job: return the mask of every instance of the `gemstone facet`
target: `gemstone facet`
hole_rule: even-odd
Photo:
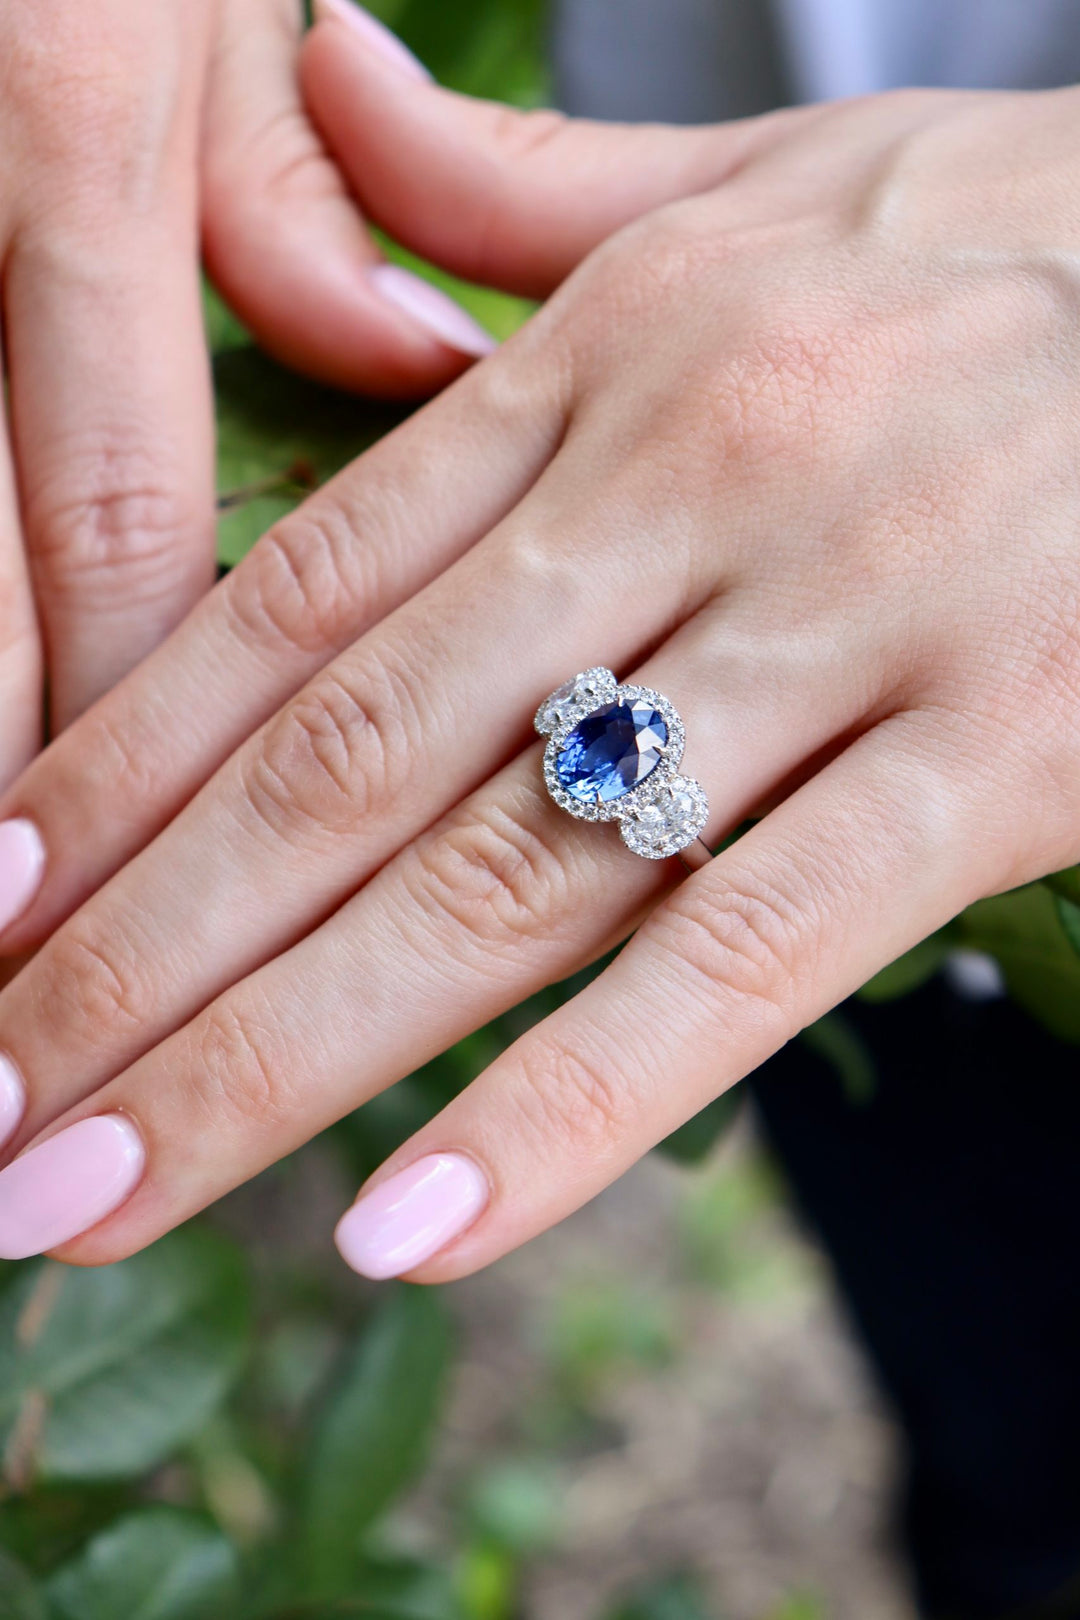
[[[701,833],[708,816],[708,806],[705,792],[694,779],[675,776],[659,787],[654,797],[642,805],[631,810],[620,822],[620,831],[624,842],[633,852],[648,858],[661,859],[677,853],[693,842]]]
[[[534,719],[535,729],[542,735],[551,735],[566,725],[574,723],[599,705],[614,698],[617,683],[613,672],[601,665],[580,673],[562,685],[541,704]]]
[[[597,804],[618,800],[646,779],[662,759],[668,740],[668,727],[663,715],[648,700],[636,698],[606,703],[578,721],[562,743],[554,763],[559,785],[575,800]]]

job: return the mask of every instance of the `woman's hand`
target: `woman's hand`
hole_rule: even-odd
[[[297,74],[302,0],[12,0],[0,10],[0,260],[11,445],[0,427],[0,783],[6,786],[39,747],[45,665],[53,730],[63,728],[164,636],[213,582],[214,537],[211,406],[199,290],[200,233],[217,284],[263,341],[290,362],[331,381],[381,393],[418,394],[445,382],[487,343],[461,311],[381,263],[344,182],[304,111]],[[422,71],[400,47],[386,57],[388,74],[405,86]],[[344,13],[388,52],[395,48],[348,4]]]
[[[0,999],[15,1161],[0,1176],[0,1255],[52,1248],[77,1264],[114,1260],[152,1240],[477,1026],[641,926],[627,948],[585,991],[523,1037],[382,1168],[340,1228],[343,1253],[365,1273],[441,1281],[480,1267],[582,1204],[657,1141],[885,964],[969,903],[1080,857],[1080,402],[1078,95],[968,97],[907,94],[709,131],[617,132],[516,118],[398,80],[328,24],[308,45],[307,87],[371,214],[464,270],[541,291],[622,219],[681,196],[599,248],[526,330],[283,522],[151,658],[45,754],[2,801],[0,815],[40,832],[47,858],[38,895],[3,943],[21,951],[56,931]],[[612,828],[574,822],[547,799],[529,726],[537,701],[573,671],[602,662],[669,695],[687,722],[686,766],[711,795],[710,839],[766,810],[756,827],[694,876],[629,854]],[[437,212],[411,206],[419,174],[447,200]]]

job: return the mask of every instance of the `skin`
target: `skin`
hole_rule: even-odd
[[[613,966],[512,1047],[377,1173],[376,1182],[429,1152],[464,1153],[484,1171],[492,1197],[473,1227],[412,1275],[431,1283],[469,1274],[569,1214],[669,1132],[877,970],[978,897],[1022,883],[1080,858],[1080,602],[1076,147],[1080,95],[899,94],[704,131],[622,131],[520,116],[409,84],[326,24],[307,42],[303,67],[309,102],[372,218],[459,271],[554,298],[522,332],[281,524],[156,653],[36,762],[0,804],[41,827],[50,859],[40,897],[2,943],[39,953],[0,997],[0,1042],[26,1078],[30,1110],[8,1156],[77,1119],[121,1110],[143,1134],[148,1170],[132,1198],[60,1256],[87,1265],[129,1255],[497,1013],[638,929]],[[613,829],[575,823],[547,800],[529,724],[537,701],[574,670],[601,662],[668,695],[687,721],[686,767],[710,792],[710,840],[756,814],[755,828],[695,876],[626,852]]]
[[[0,11],[0,280],[9,412],[0,429],[0,783],[7,787],[40,746],[44,721],[54,733],[70,723],[173,628],[214,580],[214,506],[211,396],[199,291],[200,246],[218,286],[266,346],[296,366],[328,381],[377,393],[418,396],[456,376],[466,362],[378,297],[365,272],[380,259],[347,186],[304,109],[297,73],[302,0],[94,0],[9,0]]]

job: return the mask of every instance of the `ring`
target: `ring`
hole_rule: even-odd
[[[581,820],[618,822],[623,843],[634,853],[654,860],[680,854],[687,865],[699,866],[712,855],[700,837],[709,814],[708,798],[697,780],[677,774],[685,743],[685,726],[671,703],[658,692],[635,685],[619,684],[611,670],[599,666],[580,673],[553,692],[539,707],[533,725],[548,741],[544,758],[544,779],[549,794],[560,807]],[[694,845],[693,862],[682,853]]]

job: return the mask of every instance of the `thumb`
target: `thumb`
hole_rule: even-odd
[[[304,109],[296,72],[302,18],[297,0],[231,0],[222,8],[219,39],[207,90],[202,161],[203,246],[208,271],[224,296],[266,348],[288,364],[328,382],[386,396],[412,396],[430,392],[451,380],[469,361],[494,346],[488,336],[443,295],[394,271],[389,290],[382,279],[388,271],[345,183]]]
[[[368,215],[402,244],[464,278],[536,298],[548,294],[593,247],[623,225],[662,204],[716,187],[787,130],[792,113],[780,113],[713,127],[627,126],[568,119],[552,111],[524,111],[451,93],[403,69],[404,47],[351,0],[315,0],[316,26],[307,36],[301,61],[301,78],[309,110]]]

